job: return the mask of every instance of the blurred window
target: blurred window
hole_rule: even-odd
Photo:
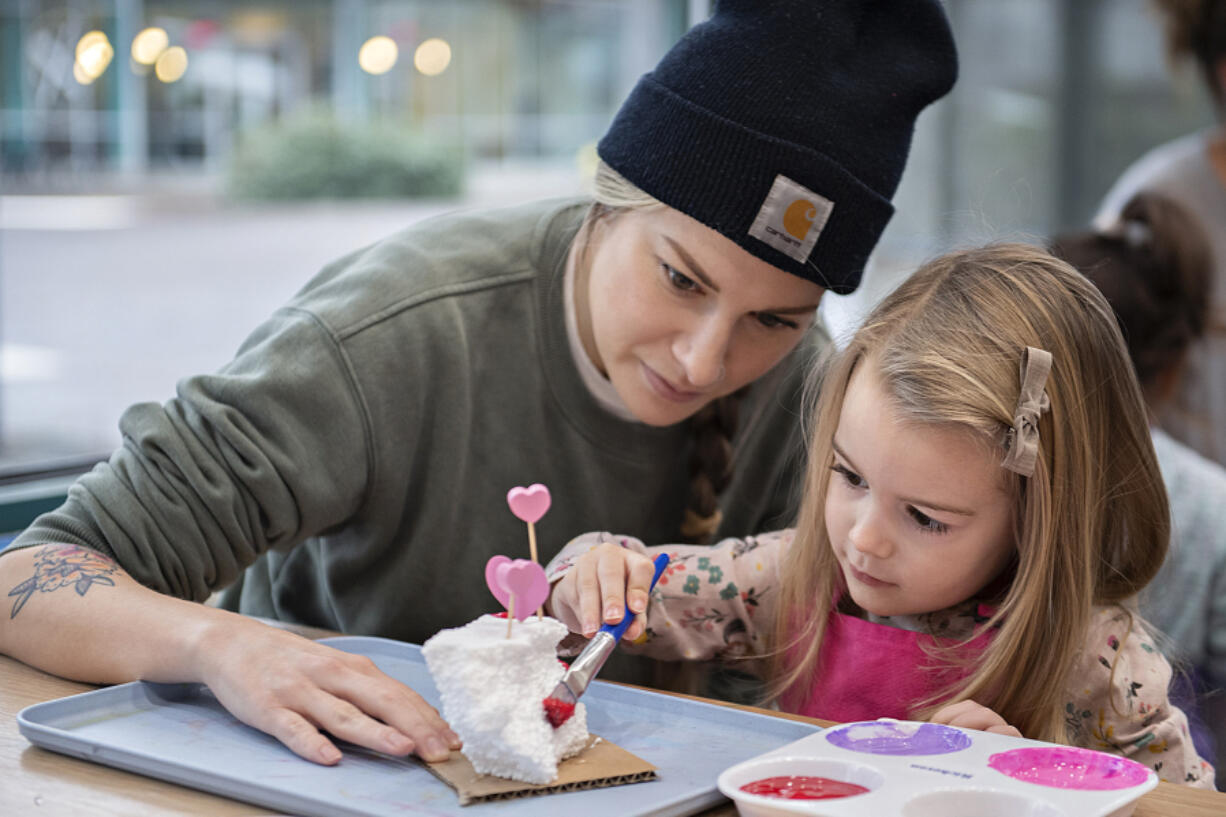
[[[960,76],[952,93],[920,116],[910,160],[895,200],[896,212],[873,258],[861,289],[847,297],[826,296],[821,310],[836,336],[853,330],[862,316],[921,262],[946,250],[994,240],[1040,241],[1053,233],[1087,225],[1101,198],[1122,170],[1151,147],[1216,121],[1212,106],[1194,70],[1171,72],[1165,57],[1161,21],[1146,0],[945,0],[959,50]]]
[[[176,378],[223,365],[250,331],[327,262],[434,212],[576,193],[594,158],[594,143],[637,78],[711,5],[705,0],[347,0],[160,2],[133,0],[11,0],[0,9],[0,480],[103,456],[118,443],[117,419],[128,404],[172,396]],[[832,325],[845,325],[918,262],[948,247],[1003,236],[1035,238],[1086,222],[1114,176],[1150,146],[1214,121],[1195,76],[1172,81],[1164,62],[1159,24],[1144,0],[946,0],[960,49],[961,73],[955,92],[921,117],[892,220],[862,291],[824,306]]]

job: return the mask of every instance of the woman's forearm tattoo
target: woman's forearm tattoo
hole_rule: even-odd
[[[50,593],[64,587],[73,587],[79,596],[83,596],[95,584],[114,586],[115,582],[110,576],[118,571],[118,566],[113,560],[93,550],[73,545],[54,545],[45,547],[36,554],[33,576],[13,587],[7,596],[16,598],[9,618],[14,618],[35,592]]]

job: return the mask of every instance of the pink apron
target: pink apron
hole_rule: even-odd
[[[908,719],[914,705],[969,674],[971,668],[954,668],[938,671],[927,669],[934,660],[921,649],[921,642],[931,643],[931,636],[834,612],[828,623],[819,656],[820,671],[807,690],[800,694],[789,692],[782,697],[781,704],[785,711],[840,722],[871,720],[882,717]],[[979,635],[963,648],[963,654],[978,655],[996,633],[992,630]],[[943,639],[936,639],[937,644],[950,643]]]

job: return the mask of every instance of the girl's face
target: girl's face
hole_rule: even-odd
[[[848,387],[834,439],[834,462],[825,504],[826,529],[852,599],[865,611],[884,616],[928,613],[940,610],[971,598],[1001,573],[1013,555],[1011,500],[1007,492],[1005,474],[988,447],[961,429],[904,421],[894,409],[870,357],[856,366]]]
[[[823,288],[761,261],[725,237],[675,209],[622,212],[597,227],[588,255],[588,274],[576,278],[576,309],[581,340],[590,358],[638,419],[652,426],[669,426],[689,417],[710,401],[733,392],[763,375],[795,347],[814,320]]]

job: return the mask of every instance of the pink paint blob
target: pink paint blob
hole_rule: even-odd
[[[793,800],[820,800],[841,798],[866,793],[871,790],[863,786],[823,777],[813,776],[775,776],[751,782],[740,787],[741,791],[751,794],[768,797]]]
[[[987,763],[990,767],[1013,779],[1053,788],[1092,791],[1125,789],[1144,784],[1152,773],[1145,765],[1114,755],[1076,747],[1053,746],[1016,749],[992,755]]]

